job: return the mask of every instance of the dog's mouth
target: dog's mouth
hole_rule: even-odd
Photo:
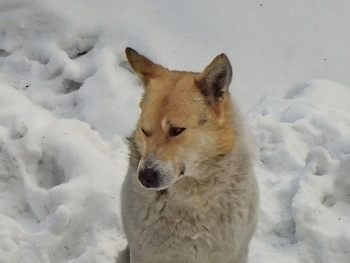
[[[159,196],[164,195],[166,195],[168,192],[168,188],[170,187],[166,187],[166,188],[158,190]],[[182,163],[180,172],[178,176],[179,177],[180,177],[184,175],[186,170],[186,166],[183,164]]]
[[[164,195],[166,195],[168,192],[168,188],[164,188],[166,189],[158,190],[159,196]]]
[[[186,170],[186,168],[185,164],[182,164],[181,167],[180,174],[179,172],[179,177],[184,175]]]

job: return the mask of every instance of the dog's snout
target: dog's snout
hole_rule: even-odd
[[[148,169],[141,170],[138,177],[143,186],[147,188],[155,188],[159,187],[160,182],[159,177],[159,172],[151,168],[146,168]]]

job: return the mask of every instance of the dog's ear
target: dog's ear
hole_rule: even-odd
[[[164,68],[161,66],[152,62],[152,61],[140,54],[136,51],[133,49],[129,47],[128,46],[125,50],[126,56],[130,65],[135,72],[139,77],[145,86],[146,86],[150,79],[155,78],[160,75],[160,73]]]
[[[207,103],[210,105],[214,104],[220,100],[228,90],[228,88],[232,78],[232,68],[228,58],[225,54],[220,54],[207,66],[201,75],[200,78],[195,81],[196,86],[198,87],[200,91],[206,99]]]

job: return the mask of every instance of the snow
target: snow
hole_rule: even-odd
[[[344,86],[334,82],[325,80],[312,80],[299,83],[290,89],[284,99],[278,99],[265,97],[255,106],[249,114],[249,121],[258,152],[256,156],[256,167],[261,193],[261,210],[260,225],[252,244],[252,250],[263,251],[257,254],[251,253],[251,262],[348,262],[350,258],[350,247],[348,246],[350,238],[350,178],[349,174],[350,156],[350,125],[349,104],[350,90]],[[333,96],[329,95],[331,89]]]
[[[261,204],[259,225],[251,244],[249,263],[298,262],[326,262],[349,263],[350,259],[350,105],[349,51],[350,45],[349,14],[350,4],[347,0],[325,1],[198,1],[137,1],[107,0],[103,1],[31,0],[1,0],[0,8],[0,262],[67,262],[71,263],[94,262],[113,262],[126,245],[120,218],[120,187],[127,169],[128,149],[123,138],[131,132],[139,113],[138,105],[142,92],[138,79],[131,71],[124,57],[124,48],[129,45],[159,63],[174,69],[201,71],[218,53],[225,52],[231,60],[234,68],[234,78],[231,88],[232,94],[246,114],[256,151],[255,168],[260,188]],[[121,257],[117,263],[124,263]]]

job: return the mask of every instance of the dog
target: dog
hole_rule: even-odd
[[[170,70],[150,60],[131,48],[126,48],[125,52],[128,62],[144,86],[144,93],[140,103],[141,114],[134,131],[128,139],[130,151],[129,168],[122,187],[122,218],[124,230],[128,243],[131,263],[247,263],[249,243],[256,229],[258,204],[258,188],[252,165],[250,149],[242,119],[230,97],[229,86],[232,76],[232,69],[228,57],[223,54],[219,55],[200,73]]]

